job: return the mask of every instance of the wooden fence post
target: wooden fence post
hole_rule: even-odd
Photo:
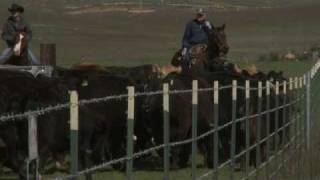
[[[56,66],[56,45],[54,44],[41,44],[40,47],[40,61],[41,65],[45,65]]]
[[[132,160],[133,154],[133,145],[134,127],[134,118],[135,100],[135,92],[134,87],[131,86],[127,88],[128,90],[128,103],[127,122],[127,156],[129,159],[126,164],[126,172],[127,178],[128,180],[132,180],[133,178],[133,172],[132,174],[133,168],[133,158]]]
[[[169,180],[170,162],[170,145],[169,147],[170,139],[170,122],[169,117],[170,119],[169,104],[169,87],[168,83],[164,83],[166,84],[163,84],[163,106],[164,130],[164,146],[165,144],[164,151],[164,180]]]
[[[197,137],[198,113],[198,82],[197,80],[193,80],[192,85],[192,140],[193,138],[192,143],[192,179],[195,180],[197,179],[196,174],[197,166],[196,162],[197,164],[197,140],[195,140]]]
[[[78,95],[77,91],[73,90],[71,91],[70,92],[70,124],[71,136],[70,134],[71,139],[70,146],[71,144],[70,151],[71,149],[70,155],[71,153],[71,173],[72,175],[76,175],[78,170],[78,139],[79,121],[78,123],[79,118]],[[74,178],[72,179],[76,179],[78,178]]]

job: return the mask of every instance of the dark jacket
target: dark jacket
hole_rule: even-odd
[[[28,42],[30,42],[32,38],[32,32],[30,27],[23,18],[20,22],[16,22],[13,17],[9,17],[5,23],[4,23],[1,36],[3,40],[7,42],[8,47],[12,47],[15,45],[16,41],[16,37],[18,33],[22,32],[26,32],[27,34],[27,38]]]
[[[183,37],[182,44],[183,48],[189,48],[195,45],[200,44],[208,44],[208,34],[210,30],[205,24],[205,21],[201,22],[197,21],[198,20],[193,20],[186,25],[185,32]]]

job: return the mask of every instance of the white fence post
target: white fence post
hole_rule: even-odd
[[[29,176],[30,170],[30,166],[35,163],[36,167],[35,172],[32,172],[32,178],[38,179],[38,156],[38,135],[37,120],[37,116],[35,115],[31,115],[29,116],[28,117],[28,152],[27,171],[27,179],[30,179],[30,174]],[[34,176],[36,177],[33,177]]]
[[[132,160],[134,150],[133,143],[134,130],[135,108],[135,88],[132,86],[128,87],[127,86],[128,92],[128,101],[127,106],[128,104],[127,121],[127,157],[128,159],[126,163],[126,172],[127,178],[128,180],[132,180],[133,178],[133,158]]]
[[[170,179],[169,175],[170,169],[170,144],[169,146],[170,140],[170,120],[169,99],[169,85],[170,84],[166,83],[164,84],[163,85],[163,105],[164,127],[164,131],[163,135],[165,147],[164,148],[164,162],[163,160],[164,166],[164,175],[163,179],[165,180],[169,180]]]
[[[71,167],[70,172],[72,175],[76,175],[78,170],[78,139],[79,121],[78,123],[79,117],[79,112],[78,95],[77,91],[73,90],[71,91],[70,92],[70,132],[71,138],[70,145]]]
[[[198,118],[198,82],[197,80],[193,80],[192,83],[192,180],[193,180],[197,179],[196,175],[197,167],[197,142],[196,137],[197,139]]]

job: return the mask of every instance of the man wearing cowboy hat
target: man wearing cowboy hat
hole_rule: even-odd
[[[21,6],[16,4],[12,4],[10,8],[8,8],[8,10],[11,14],[11,15],[7,20],[3,26],[1,37],[6,43],[8,47],[3,52],[0,56],[0,64],[4,64],[13,54],[13,48],[19,39],[19,35],[18,37],[19,32],[25,32],[27,35],[27,40],[29,44],[32,39],[32,32],[29,25],[26,22],[23,18],[22,15],[25,9]],[[37,65],[40,63],[39,62],[31,51],[32,50],[28,49],[28,54],[31,60],[33,65]]]
[[[205,9],[200,8],[196,10],[196,15],[195,19],[188,23],[186,26],[182,42],[182,52],[181,52],[183,59],[185,65],[190,66],[190,59],[188,53],[189,49],[194,46],[196,45],[203,44],[208,44],[208,33],[214,29],[214,28],[210,22],[206,19],[206,14],[204,10]]]

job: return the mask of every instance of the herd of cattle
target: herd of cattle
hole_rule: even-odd
[[[0,114],[19,113],[43,107],[69,102],[69,90],[77,90],[80,99],[88,99],[123,94],[127,94],[127,86],[135,86],[135,92],[148,92],[162,90],[163,83],[169,83],[170,90],[183,90],[192,88],[192,80],[198,80],[199,88],[212,88],[213,81],[219,81],[220,87],[232,85],[232,80],[237,80],[239,86],[244,86],[246,80],[250,80],[251,87],[258,87],[258,82],[275,81],[283,82],[287,79],[281,73],[272,71],[266,74],[262,72],[249,72],[245,70],[240,70],[232,63],[215,63],[214,67],[201,73],[195,71],[164,73],[164,70],[155,65],[145,65],[131,68],[119,67],[104,67],[89,65],[78,65],[68,69],[56,67],[52,77],[41,75],[35,77],[27,72],[4,70],[0,70]],[[127,110],[127,98],[80,106],[79,125],[79,162],[81,169],[90,167],[93,165],[126,156]],[[38,148],[40,156],[40,169],[45,167],[48,162],[53,161],[66,169],[67,163],[65,159],[70,149],[70,137],[69,108],[38,115]],[[137,96],[135,102],[135,110],[134,133],[136,138],[134,146],[135,152],[149,148],[156,145],[163,144],[163,98],[161,94],[151,96]],[[20,175],[21,180],[25,177],[24,170],[28,152],[28,120],[21,119],[14,121],[0,122],[0,165],[8,168]],[[198,99],[198,134],[204,133],[215,127],[224,125],[232,121],[232,88],[222,88],[219,93],[219,124],[214,124],[213,91],[199,92]],[[191,138],[192,120],[192,110],[191,93],[170,94],[170,142],[180,141]],[[266,130],[267,114],[261,115],[260,135],[262,139],[286,123],[291,118],[283,116],[283,111],[289,111],[289,107],[269,114],[270,120],[270,132]],[[191,151],[191,144],[172,147],[170,159],[172,168],[181,168],[187,166]],[[220,164],[230,158],[231,134],[231,125],[219,130],[219,158]],[[205,158],[204,164],[211,168],[213,164],[213,136],[208,136],[198,141],[198,147]],[[244,121],[236,124],[236,153],[241,152],[245,147],[245,134]],[[245,104],[245,91],[239,87],[237,91],[237,99],[236,118],[244,117],[246,113]],[[254,114],[258,112],[258,92],[254,89],[250,91],[251,96],[249,113]],[[257,117],[249,120],[251,145],[257,142]],[[275,90],[271,87],[270,110],[276,106]],[[261,145],[261,159],[266,160],[265,141]],[[283,99],[289,99],[290,94],[279,94],[279,104],[283,103]],[[267,98],[262,96],[262,111],[265,111]],[[255,165],[255,156],[251,157],[251,165]],[[120,170],[123,165],[117,164],[113,167]],[[280,124],[276,125],[276,116],[278,117]],[[281,138],[279,143],[283,142],[288,139]],[[285,132],[289,134],[288,129],[279,133]],[[265,87],[262,93],[266,93]]]

